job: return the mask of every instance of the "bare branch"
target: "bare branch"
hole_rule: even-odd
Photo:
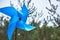
[[[28,8],[29,6],[29,5],[31,2],[31,0],[29,0],[27,3]]]
[[[11,2],[10,0],[10,5],[13,6],[12,0]]]
[[[50,4],[51,6],[51,0],[48,0]]]
[[[55,15],[56,11],[57,10],[50,9],[49,10],[46,6],[46,9],[52,13],[52,11]]]

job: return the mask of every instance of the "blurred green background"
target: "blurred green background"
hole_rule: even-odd
[[[46,24],[46,22],[40,29],[39,24],[33,22],[29,25],[32,25],[36,27],[37,28],[33,30],[28,32],[27,31],[19,30],[21,29],[16,29],[13,35],[12,40],[60,40],[60,28],[58,27],[54,27],[50,26],[52,27],[47,27]],[[8,40],[7,35],[7,31],[8,21],[5,20],[5,27],[1,28],[0,26],[0,40]]]

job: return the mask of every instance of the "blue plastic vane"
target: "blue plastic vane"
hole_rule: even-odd
[[[8,27],[7,33],[8,35],[8,40],[13,40],[11,39],[13,34],[13,33],[16,27],[17,28],[28,31],[30,31],[36,28],[33,26],[31,26],[25,23],[26,22],[29,11],[25,5],[25,3],[22,8],[22,11],[21,9],[19,13],[14,7],[11,6],[9,7],[0,8],[0,12],[1,12],[11,17]]]

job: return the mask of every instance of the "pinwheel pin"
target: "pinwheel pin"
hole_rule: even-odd
[[[0,8],[0,12],[1,12],[11,17],[8,27],[7,33],[8,35],[8,40],[13,40],[11,39],[13,34],[13,33],[16,27],[17,28],[28,31],[30,31],[36,28],[33,26],[31,26],[25,23],[27,19],[29,12],[29,11],[25,5],[24,3],[22,9],[23,10],[18,11],[13,7],[12,6],[8,7]]]

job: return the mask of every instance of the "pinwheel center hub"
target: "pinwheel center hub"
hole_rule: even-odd
[[[21,20],[21,18],[18,19]]]

